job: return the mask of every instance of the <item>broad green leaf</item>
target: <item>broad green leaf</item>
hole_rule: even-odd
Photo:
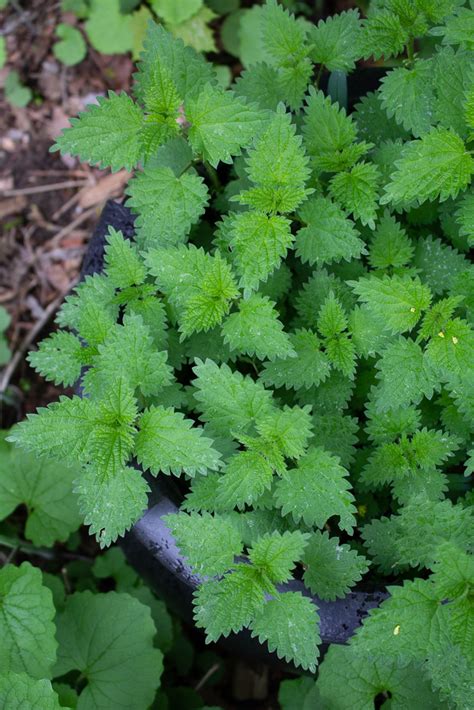
[[[391,181],[385,188],[385,194],[381,199],[382,204],[391,202],[394,206],[408,206],[439,198],[441,202],[457,196],[459,192],[467,187],[474,172],[474,161],[461,139],[454,131],[439,127],[433,129],[421,138],[407,144],[400,159],[396,164],[396,170],[392,176]]]
[[[358,10],[350,10],[328,17],[325,21],[321,20],[309,31],[309,40],[312,46],[311,51],[311,57],[315,63],[322,64],[330,71],[340,71],[347,72],[354,69],[355,62],[360,56],[358,37],[361,27]]]
[[[106,547],[123,535],[141,516],[147,508],[148,500],[149,486],[137,468],[123,467],[115,471],[113,475],[105,477],[98,475],[93,467],[87,467],[75,481],[75,492],[78,496],[78,504],[86,525],[88,525],[90,534],[95,536],[101,547]]]
[[[116,230],[110,226],[106,238],[106,244],[104,252],[105,269],[108,277],[116,288],[125,289],[131,286],[144,284],[146,276],[146,270],[135,246],[129,239],[125,239],[121,231]]]
[[[256,428],[265,441],[274,444],[284,457],[299,459],[306,450],[309,440],[312,436],[312,425],[309,406],[300,407],[296,405],[292,407],[286,405],[281,409],[276,409],[263,415],[256,423]]]
[[[232,92],[226,92],[207,84],[196,98],[190,99],[186,107],[186,117],[191,125],[189,132],[189,140],[195,154],[208,161],[215,168],[219,162],[232,163],[232,156],[240,155],[242,148],[247,146],[261,129],[265,118],[265,113],[251,105],[247,105],[242,99],[236,98]]]
[[[314,673],[316,669],[319,652],[318,646],[320,642],[317,608],[310,599],[297,592],[286,592],[268,601],[251,624],[252,635],[257,637],[262,644],[266,640],[270,652],[276,652],[277,656]]]
[[[60,40],[53,45],[53,51],[55,55],[61,62],[67,66],[73,66],[81,62],[85,57],[87,53],[87,46],[80,31],[71,25],[65,23],[61,23],[56,26],[56,35]]]
[[[211,576],[223,574],[233,566],[235,556],[242,554],[242,543],[238,532],[231,522],[220,516],[213,516],[207,513],[200,514],[196,513],[188,514],[181,512],[177,514],[166,515],[165,520],[170,528],[182,554],[187,560],[196,573],[207,576]]]
[[[77,118],[71,119],[69,128],[64,130],[51,150],[60,150],[62,154],[71,154],[88,163],[102,168],[110,167],[114,173],[122,168],[130,170],[137,165],[142,155],[141,140],[140,135],[143,123],[143,115],[139,106],[133,102],[131,98],[124,93],[118,94],[110,90],[107,98],[98,97],[98,105],[91,104]]]
[[[162,653],[153,647],[153,638],[156,632],[149,609],[129,595],[112,592],[105,594],[96,594],[87,591],[77,592],[68,598],[65,609],[58,617],[57,630],[59,645],[58,660],[55,670],[57,676],[76,671],[83,673],[87,682],[79,697],[78,710],[121,708],[129,710],[141,710],[152,703],[163,670]]]
[[[280,533],[276,531],[273,533],[260,537],[252,546],[249,552],[250,561],[271,579],[275,583],[287,582],[292,576],[292,571],[298,561],[302,559],[304,549],[308,543],[308,535],[299,531]]]
[[[376,269],[389,269],[390,267],[397,268],[404,266],[410,262],[414,252],[414,248],[405,230],[397,220],[386,210],[384,214],[377,224],[370,243],[368,260],[371,266]]]
[[[225,342],[229,344],[231,349],[251,356],[254,355],[261,360],[267,358],[271,360],[291,356],[295,354],[288,335],[284,331],[273,302],[259,294],[255,294],[239,302],[239,310],[229,315],[223,325],[222,330]]]
[[[146,168],[131,180],[127,188],[128,199],[127,204],[138,216],[136,220],[137,234],[140,243],[148,247],[155,246],[173,246],[185,241],[193,224],[197,222],[205,210],[208,200],[208,190],[201,177],[187,172],[177,177],[169,167],[157,167],[155,168]]]
[[[363,225],[368,225],[372,230],[374,227],[378,204],[378,192],[380,177],[379,169],[372,163],[361,162],[356,164],[348,171],[339,173],[330,180],[330,192],[333,199],[341,204],[344,209],[353,214],[354,218],[360,220]]]
[[[133,35],[130,15],[121,14],[120,0],[92,0],[85,28],[90,42],[95,49],[104,54],[123,54],[133,49]]]
[[[50,678],[56,657],[57,642],[55,638],[55,627],[53,622],[55,611],[50,590],[43,586],[41,571],[24,561],[20,566],[6,565],[0,570],[0,652],[2,660],[2,673],[25,673],[34,679]]]
[[[289,335],[296,357],[289,357],[282,359],[277,359],[272,362],[264,362],[260,378],[265,385],[298,390],[302,388],[308,389],[313,386],[318,385],[328,377],[330,369],[327,359],[321,349],[321,344],[317,335],[309,330],[301,329]]]
[[[402,52],[410,37],[409,29],[403,26],[398,16],[387,9],[382,9],[371,13],[367,19],[363,21],[363,27],[360,38],[360,49],[361,53],[365,58],[372,57],[377,60],[383,57],[388,60],[391,56],[396,56]]]
[[[415,137],[419,137],[430,130],[434,123],[433,119],[435,98],[434,87],[432,81],[433,68],[431,60],[417,60],[413,68],[409,69],[402,67],[396,68],[391,71],[383,78],[380,90],[380,97],[382,105],[390,118],[394,117],[396,122],[402,125],[406,130],[411,132]]]
[[[208,470],[215,470],[220,468],[220,455],[212,446],[212,440],[204,436],[202,428],[193,426],[193,422],[189,419],[185,419],[182,413],[160,406],[153,406],[144,412],[139,419],[135,450],[138,461],[144,468],[149,470],[155,475],[161,473],[179,475],[183,472],[193,477],[196,473],[206,474]]]
[[[246,505],[253,505],[265,491],[270,489],[273,479],[273,468],[269,462],[259,451],[250,450],[237,452],[229,461],[225,471],[218,481],[216,497],[216,503],[219,508],[230,509],[237,507],[243,510]]]
[[[319,597],[326,600],[332,600],[345,597],[353,586],[357,583],[368,570],[368,561],[347,545],[341,544],[338,538],[329,536],[327,531],[323,532],[315,531],[310,538],[303,559],[305,567],[304,580],[306,586]]]
[[[51,685],[50,681],[45,679],[37,680],[24,673],[8,673],[8,675],[0,675],[0,705],[11,710],[21,710],[22,708],[32,710],[60,710],[64,706],[60,704],[58,696]]]
[[[326,197],[320,196],[309,199],[299,211],[298,215],[306,225],[297,232],[296,239],[296,252],[303,262],[311,265],[338,262],[342,260],[349,261],[354,258],[358,258],[362,254],[366,253],[364,243],[359,237],[359,233],[354,224],[347,216],[346,212],[339,206]]]
[[[176,25],[181,23],[188,19],[197,12],[202,6],[204,0],[181,0],[181,2],[177,3],[173,0],[152,0],[151,4],[154,11],[167,23],[172,25]]]
[[[58,385],[73,386],[80,378],[83,365],[87,359],[83,345],[78,337],[72,333],[64,331],[57,331],[39,344],[38,350],[30,352],[27,357],[29,364],[42,376]]]
[[[81,520],[72,491],[74,478],[77,474],[77,468],[68,468],[62,463],[41,460],[16,448],[6,451],[0,450],[0,518],[4,519],[21,504],[26,505],[28,513],[24,536],[38,546],[52,546],[55,541],[64,541],[79,527]]]
[[[283,516],[291,513],[296,523],[303,519],[306,524],[323,527],[328,519],[333,516],[338,516],[340,520],[339,527],[350,533],[356,523],[354,515],[355,509],[353,497],[349,490],[350,486],[346,478],[348,472],[340,466],[339,460],[328,453],[323,448],[313,447],[298,463],[297,468],[291,470],[280,480],[276,483],[275,500],[277,506],[282,509]]]

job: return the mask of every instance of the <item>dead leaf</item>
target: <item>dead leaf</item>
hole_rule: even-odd
[[[27,204],[27,198],[23,195],[18,195],[11,198],[7,198],[0,201],[0,220],[8,216],[13,214],[17,214],[23,211]]]
[[[84,209],[97,205],[111,198],[120,194],[124,186],[132,175],[124,169],[119,172],[107,175],[102,178],[94,185],[85,187],[80,190],[78,202],[79,206]]]

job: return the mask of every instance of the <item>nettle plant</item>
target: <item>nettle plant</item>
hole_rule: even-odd
[[[128,204],[137,217],[134,243],[112,228],[107,237],[104,272],[86,278],[66,300],[57,318],[60,328],[30,355],[30,363],[52,382],[72,385],[80,380],[84,396],[63,397],[17,426],[11,438],[29,451],[83,467],[74,485],[85,523],[105,547],[122,535],[146,510],[149,486],[143,473],[179,476],[184,497],[180,512],[166,519],[184,556],[203,580],[195,597],[195,618],[210,642],[246,627],[280,657],[315,672],[318,655],[318,608],[308,596],[278,588],[296,573],[313,594],[328,601],[343,597],[370,569],[369,588],[389,586],[390,597],[371,613],[347,647],[333,647],[326,656],[315,689],[323,708],[366,708],[381,691],[391,692],[391,707],[444,707],[444,699],[462,709],[470,702],[474,599],[474,572],[469,552],[474,526],[466,476],[473,472],[472,426],[474,422],[474,270],[467,257],[474,240],[473,150],[474,112],[473,11],[455,0],[377,1],[364,21],[354,9],[311,26],[270,0],[261,11],[262,61],[245,70],[228,92],[217,86],[212,66],[157,25],[150,25],[135,80],[134,98],[112,92],[71,122],[53,148],[103,167],[137,169],[127,188]],[[351,115],[317,88],[323,70],[350,72],[359,58],[400,56],[375,93],[362,97]],[[416,56],[413,38],[430,35],[433,54]]]

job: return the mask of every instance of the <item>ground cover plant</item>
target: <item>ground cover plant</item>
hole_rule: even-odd
[[[473,152],[474,111],[473,10],[458,1],[375,2],[366,20],[350,10],[311,27],[270,0],[259,12],[260,55],[226,91],[218,86],[212,65],[161,27],[149,25],[132,97],[112,92],[78,117],[58,139],[55,148],[103,167],[137,169],[127,189],[128,204],[136,215],[136,241],[109,230],[103,274],[88,277],[65,302],[57,318],[60,329],[29,355],[32,366],[53,382],[71,386],[80,380],[84,396],[64,397],[16,426],[9,438],[28,451],[69,464],[75,471],[73,486],[80,514],[103,547],[126,532],[146,508],[149,486],[142,472],[179,477],[183,495],[182,511],[166,519],[184,556],[203,579],[194,601],[196,623],[211,641],[246,627],[280,657],[314,673],[318,665],[318,607],[306,596],[277,589],[295,573],[319,599],[340,599],[361,580],[370,589],[389,586],[390,597],[367,618],[348,646],[329,649],[316,680],[296,680],[281,691],[307,707],[370,708],[381,693],[390,707],[468,707],[472,696],[474,576],[470,546],[474,527],[468,477],[473,472],[474,372],[474,271],[468,255],[474,239]],[[376,92],[363,97],[351,113],[318,89],[323,71],[352,72],[358,59],[398,59]],[[414,39],[431,37],[432,54],[417,56]]]

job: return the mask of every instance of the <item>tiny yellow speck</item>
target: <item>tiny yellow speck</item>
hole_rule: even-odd
[[[445,336],[444,332],[442,331],[441,330],[438,334],[439,337],[444,338]]]
[[[456,345],[458,342],[458,338],[455,336],[453,336],[452,339],[453,344]]]
[[[414,313],[416,312],[416,308],[415,307],[411,307],[410,310],[410,312]]]
[[[393,634],[397,636],[398,634],[399,636],[400,630],[400,625],[397,625],[394,629]]]

